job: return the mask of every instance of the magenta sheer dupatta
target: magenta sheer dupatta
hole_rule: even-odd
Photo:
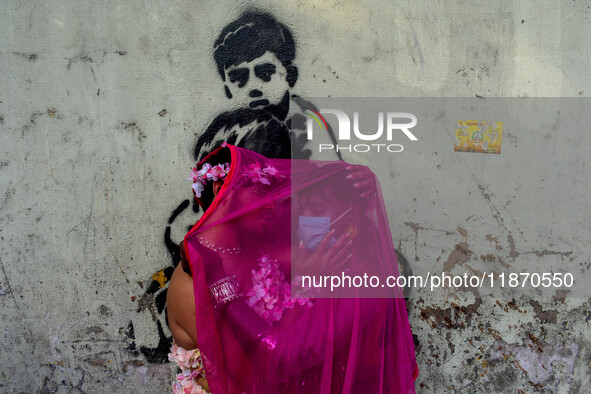
[[[329,190],[342,188],[347,163],[278,159],[268,159],[248,150],[226,145],[211,153],[197,167],[217,157],[222,149],[230,150],[230,169],[221,190],[203,216],[185,237],[185,247],[193,276],[198,346],[202,355],[208,383],[212,393],[405,393],[414,392],[414,381],[418,373],[413,343],[404,300],[398,288],[376,291],[357,288],[336,290],[330,294],[325,290],[302,285],[300,276],[296,277],[297,285],[291,278],[296,274],[337,272],[322,261],[296,267],[294,251],[300,247],[298,222],[301,218],[302,205],[318,197],[340,195]],[[358,201],[350,198],[338,203],[351,208],[343,221],[356,233],[347,251],[350,256],[346,271],[352,275],[369,272],[383,278],[398,275],[397,264],[382,197],[378,187],[374,196]],[[204,271],[204,246],[216,253],[227,274],[236,276],[245,300],[258,315],[268,323],[268,334],[273,340],[272,345],[247,346],[236,336],[222,312],[214,306]]]

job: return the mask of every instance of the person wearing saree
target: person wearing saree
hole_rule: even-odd
[[[339,297],[325,298],[314,289],[294,286],[301,278],[292,278],[292,268],[302,272],[323,273],[340,271],[346,264],[354,270],[367,269],[367,259],[381,262],[373,267],[373,273],[396,274],[396,260],[379,190],[363,203],[344,201],[343,196],[355,194],[350,184],[346,194],[347,163],[268,159],[253,152],[228,145],[213,152],[196,166],[196,195],[206,206],[205,214],[185,238],[186,261],[175,270],[169,289],[169,320],[176,344],[189,349],[198,346],[210,391],[217,393],[267,392],[306,393],[358,392],[413,392],[417,370],[412,339],[403,300],[397,291],[363,294],[357,289],[348,294],[340,293]],[[303,216],[327,214],[319,211],[319,197],[337,210],[327,216]],[[214,197],[210,204],[208,195]]]

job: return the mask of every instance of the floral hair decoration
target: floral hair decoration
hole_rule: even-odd
[[[201,198],[201,193],[203,192],[205,184],[209,181],[215,181],[223,179],[227,176],[230,169],[230,163],[218,164],[213,166],[209,163],[204,163],[199,171],[195,166],[192,170],[192,176],[188,179],[193,181],[192,187],[195,194],[197,198]]]

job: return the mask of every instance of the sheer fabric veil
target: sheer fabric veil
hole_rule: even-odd
[[[379,186],[371,197],[359,198],[346,179],[346,163],[266,158],[251,151],[225,144],[208,155],[197,165],[198,170],[204,163],[219,164],[220,157],[230,157],[230,168],[220,191],[202,217],[185,236],[185,246],[192,273],[197,319],[197,337],[210,389],[212,393],[414,393],[414,380],[418,374],[413,341],[401,289],[381,285],[390,277],[398,276],[397,263],[383,200]],[[245,301],[267,326],[264,336],[273,340],[246,344],[221,308],[215,306],[211,296],[205,267],[213,262],[222,265],[227,276],[235,275]],[[331,287],[338,276],[340,282],[365,275],[381,280],[378,286],[341,283]],[[248,327],[249,321],[241,321],[242,325]],[[325,286],[317,286],[322,279]]]

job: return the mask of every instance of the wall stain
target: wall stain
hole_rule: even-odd
[[[557,365],[563,364],[566,370],[560,375],[571,376],[574,370],[574,364],[579,352],[578,344],[571,344],[560,346],[553,346],[527,331],[527,340],[525,340],[523,345],[508,343],[501,339],[497,339],[495,343],[489,348],[489,361],[499,360],[504,361],[510,361],[514,366],[524,374],[529,385],[541,391],[551,390],[547,385],[552,384],[559,374],[555,370]],[[542,328],[541,336],[545,336],[545,330]]]
[[[104,359],[106,358],[96,357],[89,357],[85,359],[82,361],[92,366],[97,367],[101,367],[105,369],[111,369],[110,367],[112,363],[112,360]]]
[[[21,135],[24,136],[27,131],[35,125],[36,125],[36,122],[39,117],[44,115],[44,113],[42,112],[34,112],[30,117],[29,122],[21,128]]]
[[[515,259],[519,256],[519,252],[516,251],[515,244],[513,237],[511,233],[509,233],[508,236],[508,241],[510,248],[509,258]]]
[[[473,180],[480,192],[483,197],[490,203],[490,207],[493,212],[492,216],[495,219],[499,226],[505,230],[508,230],[504,224],[504,220],[501,215],[500,211],[496,208],[495,204],[491,200],[491,196],[494,195],[483,186],[479,184],[475,176],[471,175]]]
[[[468,236],[468,231],[465,229],[459,226],[458,225],[457,230],[460,234],[462,237],[464,241],[466,241]]]
[[[494,255],[490,254],[485,254],[487,255],[480,255],[480,259],[485,262],[494,262],[496,261],[496,257]]]
[[[493,237],[492,234],[487,234],[486,237],[486,241],[487,239],[492,247],[492,243],[494,242],[496,251],[497,250],[501,250],[503,249],[501,245],[499,244],[498,239],[497,237]]]
[[[13,54],[24,58],[31,62],[35,62],[38,58],[38,55],[34,53],[30,53],[13,52]]]
[[[511,266],[505,262],[499,257],[497,257],[499,263],[503,268],[507,269],[511,268]]]
[[[93,59],[87,55],[83,53],[81,53],[76,56],[71,58],[66,58],[67,61],[68,59],[67,70],[70,70],[72,64],[81,62],[86,63],[93,63]]]
[[[425,227],[413,222],[404,222],[404,224],[408,226],[414,231],[415,235],[415,261],[420,261],[420,260],[417,253],[418,231],[421,230],[426,230],[433,231],[442,232],[446,235],[452,235],[453,233],[454,232],[444,230],[436,229]]]
[[[447,332],[445,337],[447,341],[449,349],[450,349],[452,355],[455,351],[455,346],[451,340],[451,332]]]
[[[478,309],[482,302],[481,298],[476,298],[474,303],[465,306],[461,306],[453,302],[451,303],[451,307],[443,309],[441,307],[431,306],[425,306],[420,308],[420,318],[429,323],[433,329],[439,330],[442,328],[462,330],[471,326],[473,314],[478,314]],[[421,298],[419,301],[425,302]]]
[[[112,312],[110,308],[104,305],[101,305],[99,309],[99,313],[104,316],[111,316],[112,314]]]
[[[95,334],[102,333],[105,331],[100,327],[96,326],[92,326],[85,329],[85,334]]]
[[[483,186],[479,185],[477,185],[477,186],[481,193],[484,198],[489,202],[491,202],[490,196],[492,195],[488,193],[487,193],[485,188]]]
[[[143,130],[137,126],[136,122],[130,122],[128,123],[122,122],[118,128],[123,130],[130,131],[137,133],[137,139],[140,144],[142,144],[145,139],[147,138]]]
[[[460,242],[454,246],[454,248],[451,252],[447,260],[443,265],[443,272],[449,272],[457,265],[462,265],[466,262],[469,261],[473,251],[470,251],[466,242]]]
[[[132,360],[124,362],[122,368],[124,373],[127,373],[129,368],[132,367],[140,367],[145,366],[145,365],[144,361],[139,359],[134,359],[136,360]]]
[[[508,304],[504,305],[498,300],[495,300],[495,303],[506,312],[509,312],[509,310],[515,310],[521,313],[526,313],[526,312],[518,307],[514,298],[510,301],[506,303]]]
[[[564,252],[556,251],[552,251],[545,249],[544,250],[525,252],[523,253],[526,254],[534,254],[538,257],[546,256],[551,255],[557,255],[561,256],[561,259],[565,259],[563,258],[566,257],[570,256],[573,252],[573,251]]]

